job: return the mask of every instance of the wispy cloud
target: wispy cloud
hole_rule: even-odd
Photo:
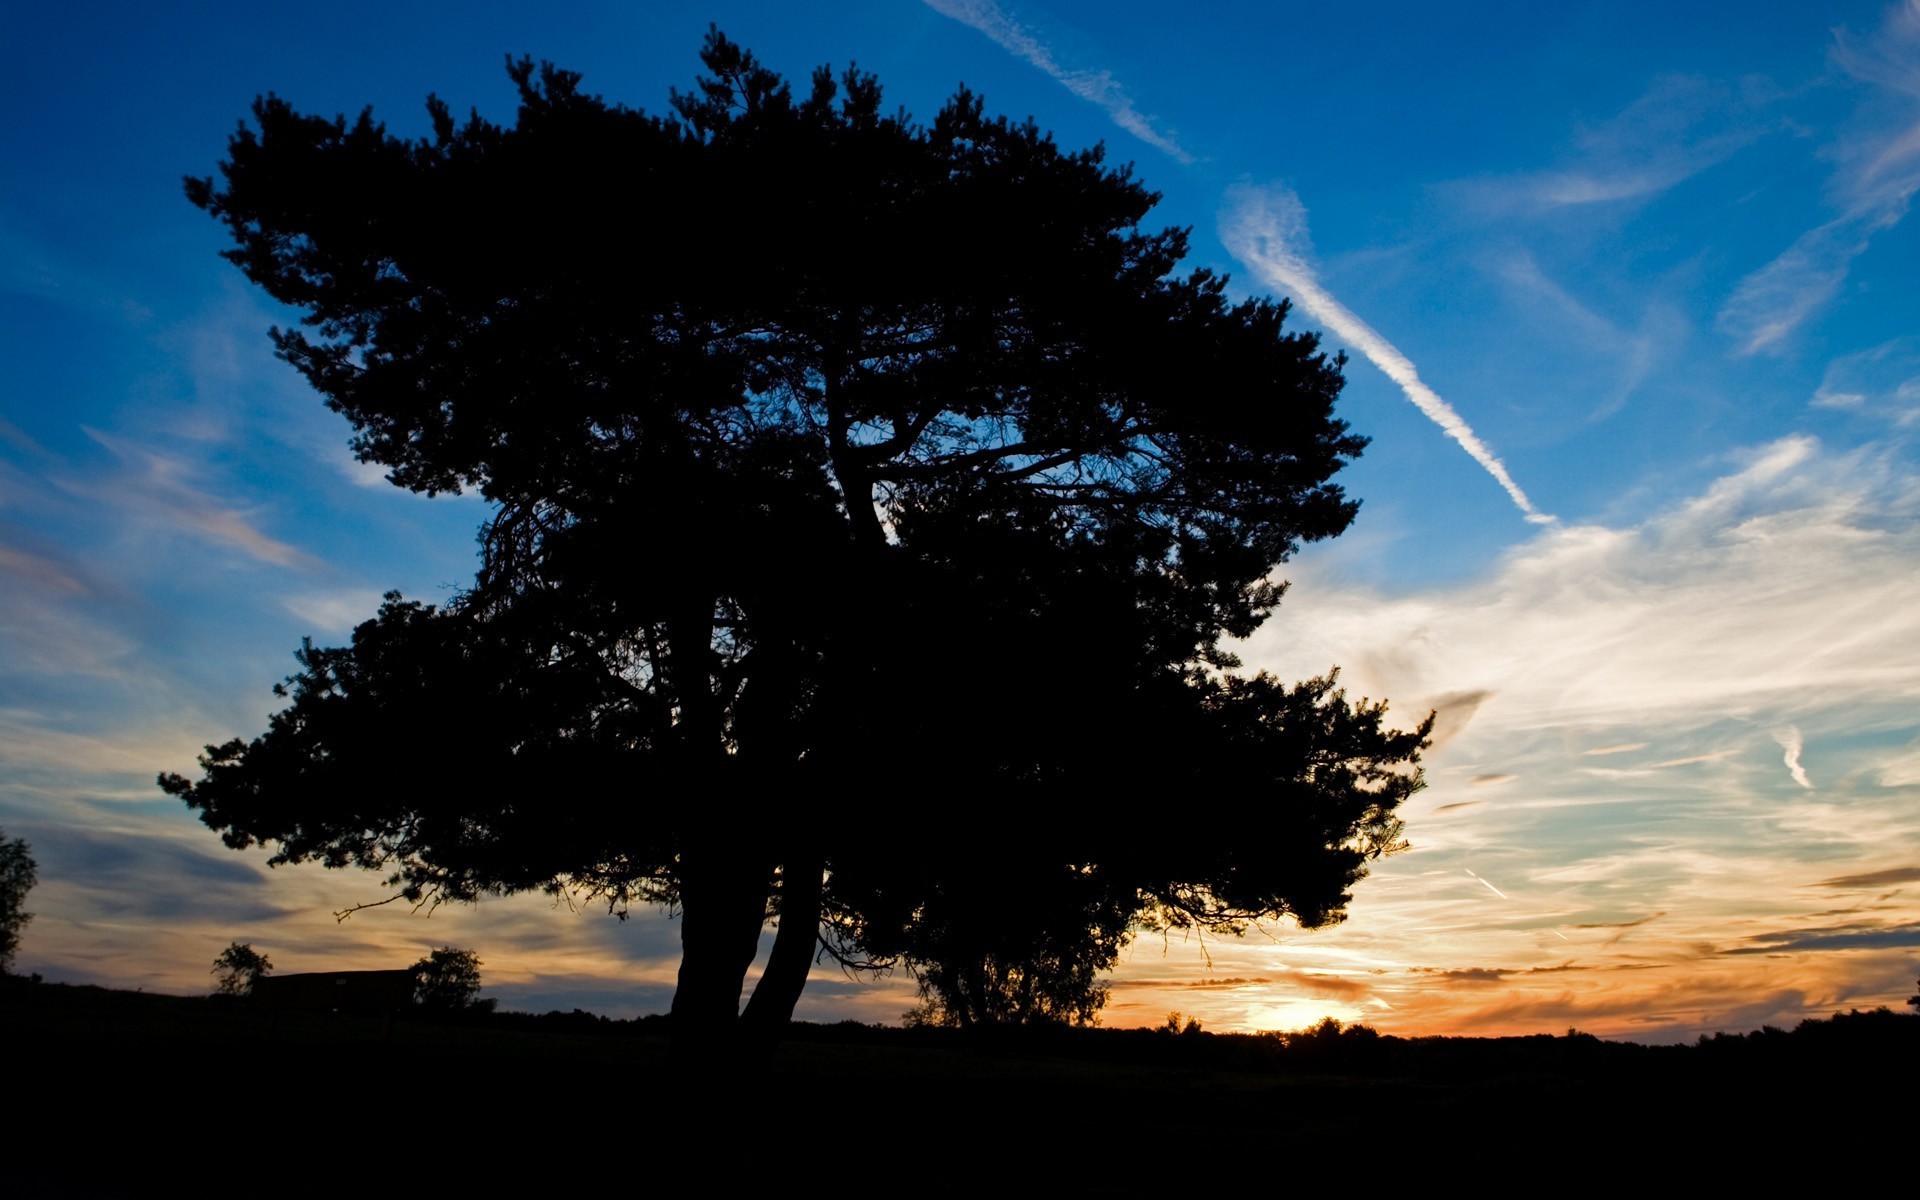
[[[1882,89],[1852,129],[1830,151],[1842,165],[1828,186],[1839,215],[1817,224],[1772,261],[1747,276],[1736,287],[1717,318],[1718,328],[1736,339],[1744,355],[1779,350],[1788,336],[1837,295],[1856,258],[1866,251],[1873,236],[1903,221],[1920,186],[1920,0],[1908,0],[1891,10],[1876,35],[1862,42],[1844,31],[1836,31],[1832,59],[1848,75]]]
[[[1623,921],[1605,922],[1595,922],[1576,924],[1569,927],[1578,930],[1610,930],[1623,931],[1638,928],[1664,916],[1664,912],[1656,912],[1640,917]]]
[[[1792,724],[1775,731],[1774,735],[1783,750],[1783,761],[1791,778],[1801,787],[1809,790],[1814,787],[1801,761],[1801,757],[1804,747],[1803,737],[1799,728]]]
[[[1911,743],[1904,752],[1900,752],[1882,762],[1876,772],[1878,780],[1883,787],[1898,788],[1920,785],[1920,749]]]
[[[1824,928],[1773,932],[1754,936],[1747,944],[1727,950],[1731,954],[1761,954],[1795,950],[1836,950],[1920,947],[1920,923],[1893,924],[1889,925],[1870,922]]]
[[[75,484],[69,487],[91,491],[92,498],[117,504],[132,517],[166,529],[189,531],[213,543],[237,549],[257,560],[274,566],[310,568],[317,564],[310,555],[261,531],[254,522],[254,514],[202,490],[193,483],[193,467],[160,452],[135,445],[120,437],[88,428],[88,435],[115,455],[127,469],[113,479],[95,487]]]
[[[1684,766],[1718,762],[1737,755],[1741,751],[1736,747],[1729,747],[1718,750],[1669,759],[1651,764],[1650,770],[1661,770]],[[1629,775],[1639,772],[1624,771],[1622,772],[1608,772],[1608,774]]]
[[[1668,76],[1654,81],[1640,97],[1612,118],[1577,131],[1561,164],[1548,169],[1466,181],[1448,188],[1474,213],[1487,217],[1602,205],[1651,198],[1719,163],[1758,138],[1761,130],[1745,118],[1743,101],[1730,87],[1694,77]]]
[[[1275,973],[1250,976],[1209,977],[1197,979],[1180,979],[1137,977],[1116,980],[1112,986],[1122,992],[1146,989],[1182,989],[1194,991],[1216,991],[1284,987],[1298,989],[1313,995],[1341,998],[1362,998],[1372,989],[1367,981],[1337,974],[1296,971],[1281,971]]]
[[[0,708],[0,761],[9,769],[0,778],[0,789],[22,776],[22,772],[35,769],[65,771],[70,781],[76,769],[98,775],[117,774],[148,784],[161,769],[185,769],[191,766],[195,753],[209,737],[199,714],[183,713],[133,726],[122,724],[107,729],[77,730],[64,728],[57,722],[68,714],[45,714],[21,708]],[[87,778],[89,794],[98,794],[107,786],[98,778]]]
[[[1255,635],[1248,659],[1286,674],[1342,662],[1347,684],[1357,691],[1411,700],[1469,687],[1488,695],[1477,716],[1568,732],[1618,754],[1651,745],[1664,763],[1713,754],[1720,746],[1678,747],[1672,734],[1738,714],[1778,713],[1777,724],[1812,728],[1798,713],[1858,707],[1890,719],[1902,705],[1889,697],[1920,695],[1920,664],[1906,648],[1920,644],[1920,610],[1910,603],[1910,582],[1920,569],[1920,482],[1896,460],[1873,452],[1832,453],[1807,437],[1792,437],[1741,454],[1731,472],[1671,509],[1634,526],[1564,525],[1547,529],[1506,558],[1491,576],[1464,588],[1390,597],[1313,578],[1311,563],[1296,564],[1285,630]]]
[[[45,558],[0,544],[0,570],[7,578],[28,582],[48,592],[68,596],[85,595],[88,589],[62,566]]]
[[[1053,50],[992,0],[923,0],[929,8],[974,29],[1058,81],[1076,95],[1103,108],[1118,126],[1183,164],[1191,164],[1195,158],[1137,108],[1130,96],[1109,71],[1067,66]]]
[[[1904,204],[1897,209],[1884,209],[1865,214],[1851,213],[1810,230],[1776,258],[1741,281],[1716,318],[1717,328],[1737,339],[1742,353],[1751,354],[1779,347],[1785,338],[1837,295],[1850,270],[1852,261],[1866,250],[1872,233],[1896,223],[1904,213]]]
[[[1878,871],[1837,877],[1821,881],[1818,886],[1826,888],[1847,889],[1878,888],[1893,884],[1920,882],[1920,867],[1899,867]]]
[[[1810,403],[1815,407],[1849,412],[1890,421],[1903,427],[1920,422],[1920,339],[1905,336],[1831,361]]]
[[[1398,385],[1409,400],[1490,474],[1530,522],[1548,524],[1555,518],[1538,510],[1491,449],[1479,438],[1463,417],[1420,378],[1414,364],[1394,345],[1345,306],[1322,285],[1308,259],[1309,247],[1305,208],[1291,190],[1276,185],[1263,188],[1241,186],[1230,191],[1220,224],[1220,235],[1229,252],[1255,272],[1264,284],[1287,293],[1336,336],[1356,349]]]
[[[1448,742],[1427,756],[1429,788],[1407,806],[1410,852],[1382,862],[1360,888],[1339,937],[1285,936],[1277,945],[1209,946],[1217,975],[1277,976],[1276,963],[1304,971],[1388,968],[1370,998],[1392,1004],[1391,1018],[1276,986],[1269,1013],[1250,1000],[1184,1006],[1210,1023],[1312,1020],[1314,1006],[1396,1032],[1563,1030],[1570,1021],[1615,1036],[1676,1037],[1830,1012],[1844,994],[1880,1004],[1911,993],[1910,941],[1920,913],[1911,848],[1920,834],[1915,786],[1898,765],[1915,754],[1913,697],[1920,696],[1920,616],[1907,595],[1920,571],[1920,475],[1887,450],[1836,452],[1809,438],[1788,438],[1729,457],[1718,479],[1639,523],[1544,527],[1475,581],[1391,595],[1337,578],[1338,559],[1295,562],[1287,614],[1240,649],[1247,664],[1293,678],[1339,662],[1352,693],[1391,697],[1404,722],[1463,689],[1480,697]],[[1805,900],[1856,891],[1884,907],[1843,928]],[[1497,983],[1407,974],[1413,963],[1467,971],[1495,961],[1511,972]],[[1796,729],[1809,789],[1783,763]],[[1575,953],[1587,971],[1533,975]],[[1518,777],[1494,791],[1475,784],[1490,774]],[[1154,996],[1135,991],[1141,1020],[1153,1016]],[[1485,880],[1516,901],[1499,905]]]
[[[1527,251],[1515,251],[1504,256],[1496,263],[1495,270],[1500,279],[1533,302],[1543,302],[1556,311],[1588,340],[1615,343],[1624,341],[1624,335],[1613,323],[1595,312],[1544,273],[1535,257]]]
[[[1531,251],[1511,250],[1492,259],[1492,272],[1511,293],[1514,318],[1528,328],[1530,337],[1558,342],[1562,352],[1589,353],[1611,364],[1616,380],[1589,418],[1602,419],[1620,410],[1657,367],[1667,361],[1687,335],[1687,322],[1671,303],[1657,298],[1643,301],[1636,326],[1628,329],[1599,313],[1547,274]]]
[[[312,626],[314,632],[333,634],[343,633],[372,618],[379,607],[382,593],[371,589],[356,589],[344,591],[291,596],[282,601],[287,610]]]

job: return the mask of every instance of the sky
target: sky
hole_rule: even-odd
[[[0,88],[0,582],[0,830],[30,842],[41,872],[16,968],[56,979],[194,994],[229,941],[249,941],[283,971],[401,967],[440,944],[472,947],[505,1007],[663,1012],[677,965],[677,925],[658,912],[625,921],[542,897],[333,915],[384,895],[374,874],[266,867],[260,853],[234,853],[153,782],[210,743],[261,732],[302,638],[337,644],[394,588],[432,602],[472,580],[480,501],[409,495],[350,457],[347,428],[271,351],[265,330],[290,318],[220,259],[222,231],[182,197],[181,176],[210,174],[257,94],[327,114],[373,108],[397,132],[426,132],[425,95],[510,121],[505,56],[530,55],[584,73],[588,89],[651,112],[692,84],[709,21],[790,78],[851,62],[880,76],[889,103],[929,118],[960,83],[1074,148],[1099,143],[1164,197],[1148,221],[1192,228],[1190,267],[1230,272],[1235,293],[1290,296],[1295,320],[1350,356],[1340,414],[1372,443],[1341,480],[1364,503],[1351,531],[1286,563],[1287,602],[1241,650],[1248,666],[1296,679],[1339,666],[1350,695],[1386,699],[1403,725],[1438,714],[1426,788],[1403,809],[1411,849],[1377,863],[1337,927],[1274,925],[1240,939],[1139,937],[1116,972],[1106,1025],[1158,1024],[1174,1009],[1221,1030],[1301,1027],[1327,1015],[1406,1035],[1564,1032],[1665,1041],[1905,1001],[1920,968],[1920,255],[1920,3],[1206,5],[873,0],[826,5],[580,3],[537,16],[510,4],[0,6],[10,65]],[[816,967],[799,1016],[894,1021],[914,1003],[911,979],[861,980]],[[1260,837],[1259,796],[1220,836]]]

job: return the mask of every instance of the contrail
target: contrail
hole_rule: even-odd
[[[1494,478],[1530,522],[1549,525],[1555,518],[1538,510],[1514,480],[1501,460],[1483,443],[1457,411],[1420,379],[1413,363],[1389,341],[1342,304],[1321,285],[1303,253],[1307,241],[1306,210],[1294,193],[1277,185],[1269,188],[1237,187],[1231,190],[1220,222],[1220,236],[1227,249],[1269,286],[1290,294],[1317,320],[1361,353],[1401,388],[1410,401],[1457,443]]]
[[[1401,388],[1411,402],[1458,444],[1497,481],[1530,523],[1551,524],[1556,518],[1538,511],[1501,462],[1456,410],[1420,379],[1413,363],[1390,342],[1324,289],[1302,252],[1306,243],[1305,209],[1293,192],[1278,186],[1264,190],[1244,187],[1231,190],[1219,233],[1228,250],[1271,287],[1291,294],[1312,316],[1362,354]],[[1192,165],[1194,157],[1140,113],[1111,72],[1067,68],[1050,48],[1012,18],[995,0],[922,0],[928,7],[977,31],[1056,80],[1078,96],[1102,107],[1116,124],[1181,163]]]
[[[1474,878],[1503,900],[1510,898],[1489,882],[1480,877],[1470,869],[1463,868],[1467,874]]]
[[[1464,872],[1487,888],[1502,900],[1510,900],[1510,897],[1488,881],[1478,875],[1469,868],[1463,868]],[[1564,941],[1572,941],[1557,929],[1548,928],[1548,932]]]
[[[1183,164],[1191,164],[1195,159],[1170,136],[1155,128],[1149,118],[1139,112],[1111,72],[1071,69],[1060,63],[1049,47],[1029,33],[992,0],[922,0],[928,7],[985,35],[1000,46],[1046,73],[1078,96],[1103,108],[1118,126]]]

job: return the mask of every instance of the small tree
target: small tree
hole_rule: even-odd
[[[423,1009],[441,1013],[491,1011],[496,1003],[493,999],[483,1001],[476,997],[481,988],[480,971],[481,962],[473,950],[441,947],[411,966],[415,981],[414,1003]]]
[[[236,942],[231,943],[214,961],[211,972],[217,977],[216,996],[250,997],[256,983],[271,971],[272,965],[268,957],[254,950],[250,943]]]
[[[38,879],[38,865],[27,850],[27,841],[20,836],[8,842],[5,829],[0,829],[0,976],[13,970],[13,952],[19,949],[19,931],[33,919],[33,914],[21,907]]]
[[[25,897],[37,881],[37,864],[30,854],[28,843],[18,837],[8,842],[0,829],[0,974],[5,974],[11,970],[21,931],[33,915],[23,909]]]
[[[1158,1027],[1158,1032],[1171,1035],[1197,1035],[1204,1032],[1202,1022],[1197,1018],[1188,1017],[1178,1009],[1169,1012],[1163,1024]]]

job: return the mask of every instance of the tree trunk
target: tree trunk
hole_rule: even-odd
[[[789,1023],[815,958],[822,903],[822,879],[824,864],[819,853],[795,855],[783,867],[778,931],[766,966],[741,1019],[750,1033],[771,1038]]]
[[[732,822],[733,800],[740,783],[726,752],[722,715],[714,692],[713,605],[704,589],[688,589],[686,602],[669,622],[668,678],[680,711],[676,727],[678,751],[691,800],[679,856],[682,956],[671,1013],[679,1033],[696,1041],[730,1034],[737,1021],[744,977],[757,952],[759,934],[765,922],[770,865],[755,831]]]
[[[756,855],[741,852],[739,847],[695,846],[683,858],[681,891],[683,952],[671,1014],[682,1031],[697,1036],[727,1033],[736,1024],[745,974],[757,953],[759,934],[765,922],[767,871]]]

